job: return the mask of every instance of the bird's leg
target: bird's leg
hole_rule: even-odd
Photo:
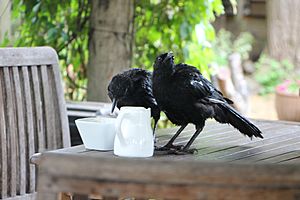
[[[197,149],[190,149],[191,144],[192,144],[197,137],[199,135],[203,128],[200,128],[199,130],[198,128],[192,137],[188,142],[182,149],[181,151],[184,152],[189,153],[193,153],[197,151]]]
[[[156,131],[158,121],[156,120],[154,120],[153,134],[154,137],[155,135],[155,129]]]
[[[203,129],[204,125],[204,123],[200,125],[196,125],[196,131],[188,142],[182,149],[177,152],[180,154],[192,154],[198,151],[196,150],[198,149],[190,149],[190,147],[194,141],[196,139]]]
[[[157,139],[156,136],[155,131],[157,127],[157,122],[159,121],[155,120],[154,121],[153,134],[154,141],[154,145],[155,149],[157,148],[156,143],[157,143]]]
[[[182,125],[172,138],[169,140],[167,144],[163,146],[156,149],[156,150],[160,151],[164,151],[172,149],[180,149],[184,146],[180,145],[173,145],[173,143],[175,140],[185,128],[187,125],[188,124],[183,124],[185,125]]]
[[[197,125],[196,126],[196,131],[186,145],[181,149],[173,152],[175,154],[192,154],[198,151],[196,150],[198,149],[190,149],[190,147],[194,141],[203,129],[204,125],[204,122],[203,124]]]

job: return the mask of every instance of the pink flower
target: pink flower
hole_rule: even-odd
[[[294,93],[296,89],[297,93],[300,87],[300,80],[284,80],[283,82],[276,87],[276,91],[282,93]]]
[[[277,91],[281,92],[285,92],[287,89],[287,85],[285,84],[281,84],[277,86],[276,89]]]

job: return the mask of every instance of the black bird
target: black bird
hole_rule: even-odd
[[[148,71],[141,69],[133,68],[118,74],[113,77],[108,86],[108,95],[112,102],[112,108],[111,112],[113,112],[116,105],[119,109],[123,106],[139,106],[147,108],[151,108],[151,115],[154,119],[154,128],[153,130],[154,132],[158,121],[160,117],[160,111],[157,105],[156,101],[153,96],[152,89],[152,73]]]
[[[170,150],[176,153],[193,153],[196,149],[189,149],[193,142],[202,130],[205,124],[206,119],[212,118],[221,123],[228,123],[239,130],[243,134],[252,138],[253,136],[263,138],[259,129],[252,123],[242,116],[229,105],[233,103],[230,99],[223,97],[222,93],[215,88],[208,80],[203,77],[199,70],[192,66],[185,64],[174,64],[174,57],[172,53],[165,53],[158,56],[154,64],[153,81],[153,94],[157,102],[159,107],[167,116],[170,121],[175,124],[181,126],[180,128],[167,144],[160,149],[163,150]],[[177,146],[173,145],[174,141],[183,130],[190,122],[196,126],[196,131],[194,134],[185,146]]]

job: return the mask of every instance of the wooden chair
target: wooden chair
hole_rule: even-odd
[[[62,85],[57,55],[54,49],[47,47],[34,47],[32,48],[0,48],[0,199],[17,199],[19,200],[24,199],[28,200],[35,199],[36,193],[36,171],[35,166],[29,163],[30,156],[37,152],[41,152],[70,146],[70,137]]]

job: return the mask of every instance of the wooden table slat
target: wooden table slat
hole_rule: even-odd
[[[256,162],[259,163],[276,163],[283,162],[288,159],[291,159],[296,158],[300,155],[300,151],[294,150],[293,151],[287,152],[281,154],[277,154],[273,156],[271,156],[267,158],[258,159]]]
[[[40,161],[36,162],[39,166],[39,179],[38,184],[39,197],[60,192],[73,192],[83,194],[89,194],[112,197],[158,198],[185,199],[284,199],[292,200],[299,198],[300,190],[300,124],[296,123],[265,121],[254,121],[263,132],[264,139],[256,138],[250,139],[245,137],[232,127],[209,121],[201,134],[195,141],[193,147],[198,148],[198,153],[191,155],[171,155],[161,152],[155,152],[155,156],[148,158],[126,158],[114,156],[112,151],[98,151],[85,149],[83,145],[44,153],[40,157]],[[157,131],[158,145],[164,145],[179,128],[167,129]],[[188,141],[194,131],[194,126],[188,126],[176,142],[182,144]]]
[[[226,143],[220,141],[220,145],[225,147],[226,148],[219,147],[215,148],[212,144],[208,144],[208,149],[203,151],[201,150],[198,155],[201,155],[213,154],[220,159],[224,157],[225,157],[242,153],[252,149],[259,148],[265,145],[269,145],[273,141],[280,141],[280,138],[283,138],[292,133],[295,133],[296,130],[292,129],[293,130],[285,129],[280,129],[276,128],[278,129],[274,129],[275,131],[270,134],[265,134],[264,137],[265,137],[263,140],[255,138],[251,141],[247,140],[244,139],[246,138],[239,138],[236,140],[229,141],[229,143],[224,142]],[[284,130],[288,130],[291,132],[282,133],[281,131]],[[209,157],[213,157],[214,156],[210,155]],[[273,129],[270,129],[270,131],[273,131]],[[199,146],[201,145],[200,143]]]

